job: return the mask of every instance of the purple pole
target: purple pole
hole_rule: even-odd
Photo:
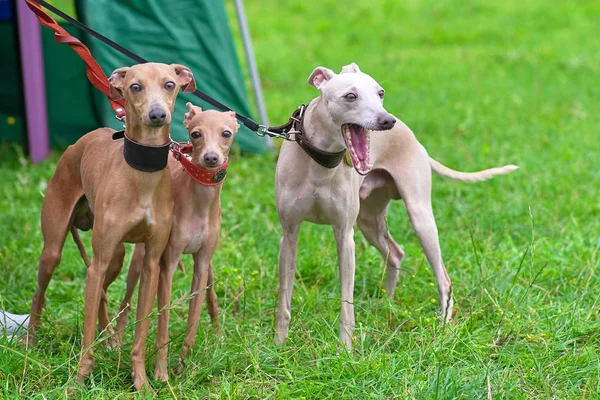
[[[33,163],[41,162],[49,153],[49,144],[45,87],[43,55],[40,25],[34,13],[29,10],[24,0],[17,0],[18,29],[19,33],[22,71],[24,89],[26,118],[28,134],[29,150]]]

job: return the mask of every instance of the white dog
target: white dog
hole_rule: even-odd
[[[397,281],[400,262],[404,254],[387,231],[385,221],[387,208],[391,199],[403,199],[410,219],[436,276],[441,299],[440,309],[445,321],[451,320],[453,305],[451,283],[442,261],[437,230],[431,206],[431,170],[448,178],[472,182],[511,172],[518,167],[508,166],[472,173],[454,171],[431,159],[408,127],[387,112],[383,106],[384,91],[378,83],[353,63],[343,68],[339,75],[327,68],[317,67],[307,81],[322,93],[309,104],[296,127],[303,132],[299,143],[283,142],[277,166],[276,177],[277,212],[283,229],[279,257],[280,290],[276,323],[275,342],[280,344],[288,337],[291,301],[296,264],[298,234],[302,221],[331,225],[336,238],[341,288],[340,340],[351,349],[354,326],[353,295],[355,270],[355,246],[353,238],[353,226],[357,221],[367,240],[375,246],[387,261],[386,292],[392,297]],[[349,154],[354,168],[339,160],[346,150]],[[371,168],[370,159],[375,163]]]

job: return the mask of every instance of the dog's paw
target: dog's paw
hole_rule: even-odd
[[[183,374],[185,368],[185,364],[183,358],[179,358],[178,361],[178,365],[174,372],[177,376],[179,376]]]
[[[136,371],[134,370],[132,375],[133,381],[134,386],[137,391],[144,391],[148,392],[152,396],[157,396],[150,384],[146,375],[145,371]]]
[[[279,346],[281,345],[287,340],[288,336],[284,334],[282,334],[276,333],[274,336],[274,341],[277,346]]]
[[[162,366],[158,364],[157,365],[154,374],[154,379],[157,381],[163,382],[167,382],[169,378],[167,366],[166,365]]]
[[[115,350],[119,348],[121,344],[119,340],[114,336],[110,336],[105,340],[104,345],[107,350]]]

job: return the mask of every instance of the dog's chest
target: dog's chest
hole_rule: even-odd
[[[310,222],[321,224],[334,224],[342,220],[357,214],[359,206],[359,200],[357,194],[347,190],[347,188],[336,185],[313,187],[303,196],[298,199],[298,208],[304,211],[304,219]]]
[[[189,254],[194,253],[198,251],[206,241],[209,233],[208,226],[208,222],[206,218],[196,216],[187,221],[185,232],[182,232],[182,238],[184,243],[187,243],[182,253]]]
[[[132,219],[131,223],[132,227],[125,237],[123,241],[135,243],[142,242],[152,235],[156,226],[156,222],[154,214],[152,212],[151,207],[139,209],[131,215]]]

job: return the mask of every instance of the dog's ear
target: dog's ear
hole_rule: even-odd
[[[356,73],[361,72],[359,67],[358,66],[358,65],[353,62],[349,65],[344,66],[341,71],[341,73]]]
[[[186,102],[186,107],[188,108],[189,112],[184,114],[184,125],[187,129],[189,124],[194,117],[198,114],[202,112],[202,108],[195,106],[190,102]]]
[[[171,66],[175,72],[177,76],[178,82],[182,91],[187,92],[194,92],[196,89],[196,85],[195,80],[193,74],[190,69],[182,65],[178,64],[171,64]]]
[[[326,84],[335,74],[332,70],[324,67],[316,67],[308,79],[308,83],[318,89],[321,90]]]
[[[228,111],[227,113],[231,118],[233,122],[233,127],[235,127],[235,132],[233,133],[237,132],[237,131],[240,127],[239,123],[237,121],[237,116],[235,112],[233,111]]]
[[[115,70],[108,79],[109,83],[110,91],[110,98],[113,100],[117,100],[123,98],[122,90],[125,76],[130,67],[123,67]]]

